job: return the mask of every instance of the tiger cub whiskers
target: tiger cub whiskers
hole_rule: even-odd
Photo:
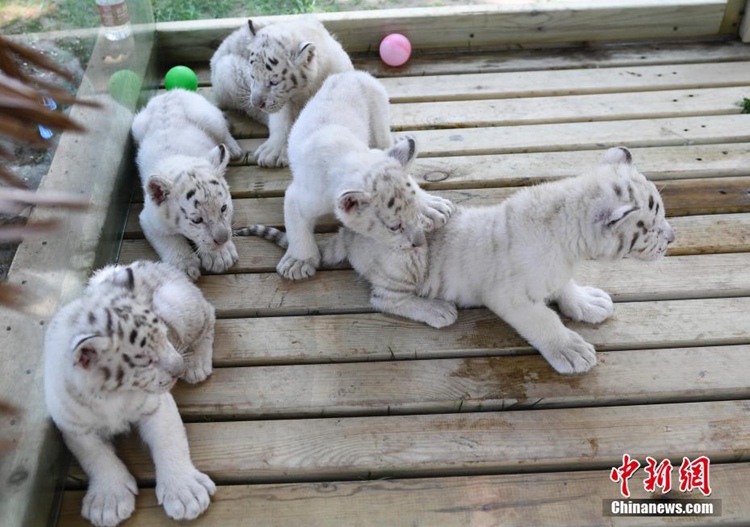
[[[134,423],[150,449],[156,468],[156,497],[169,516],[178,520],[195,518],[207,508],[216,487],[210,478],[196,469],[191,461],[186,434],[175,402],[169,391],[179,378],[195,384],[210,376],[215,320],[214,309],[184,273],[164,262],[136,262],[128,266],[109,266],[94,274],[80,297],[63,307],[52,319],[45,338],[44,386],[47,409],[61,432],[65,442],[89,478],[88,489],[82,503],[82,516],[97,526],[113,527],[126,519],[133,513],[138,488],[134,478],[116,454],[111,441],[113,436],[128,431]]]
[[[353,69],[350,58],[338,42],[325,28],[322,23],[312,16],[305,16],[291,20],[267,24],[249,20],[225,39],[211,58],[211,81],[219,107],[242,110],[252,118],[268,125],[270,137],[254,151],[258,165],[264,167],[280,167],[288,165],[287,142],[290,131],[301,110],[329,75]]]
[[[615,260],[626,256],[652,262],[663,257],[675,235],[665,216],[664,206],[656,187],[634,168],[631,154],[626,148],[614,148],[607,151],[601,164],[588,174],[524,188],[497,206],[459,208],[445,226],[428,233],[426,245],[407,250],[398,250],[362,233],[343,227],[321,247],[323,265],[332,265],[347,259],[355,270],[371,283],[371,303],[376,310],[423,322],[437,328],[448,326],[457,320],[457,307],[487,307],[508,323],[546,358],[559,373],[582,373],[596,364],[595,349],[577,333],[565,327],[559,317],[547,304],[556,303],[563,314],[574,320],[599,324],[615,312],[613,302],[607,293],[598,288],[578,285],[572,278],[576,264],[585,260]]]

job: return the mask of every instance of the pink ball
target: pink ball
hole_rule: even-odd
[[[400,66],[406,63],[410,56],[411,52],[411,42],[403,35],[398,33],[394,33],[386,36],[381,42],[379,48],[379,54],[384,63],[390,66]]]

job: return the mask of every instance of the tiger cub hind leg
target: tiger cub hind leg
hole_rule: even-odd
[[[379,311],[396,315],[427,324],[432,327],[439,328],[450,326],[457,320],[458,312],[455,304],[444,300],[423,298],[411,293],[393,291],[382,287],[373,287],[370,300],[373,307]]]

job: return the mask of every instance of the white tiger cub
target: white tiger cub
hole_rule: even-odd
[[[193,279],[199,278],[202,268],[210,272],[223,272],[237,262],[238,254],[231,237],[233,205],[224,173],[230,157],[239,157],[243,151],[231,135],[222,112],[199,94],[181,89],[175,89],[154,97],[143,110],[136,115],[132,125],[132,134],[138,145],[137,162],[144,191],[144,207],[139,217],[145,236],[163,260],[183,270]]]
[[[561,373],[582,373],[596,364],[595,349],[577,333],[565,327],[556,313],[545,304],[555,301],[562,313],[574,320],[590,323],[600,323],[613,313],[614,307],[609,294],[597,288],[578,285],[572,278],[575,263],[589,259],[612,260],[628,256],[643,260],[655,260],[662,257],[676,235],[666,220],[664,206],[656,187],[634,168],[630,151],[624,148],[613,148],[606,152],[603,163],[588,174],[522,189],[499,205],[473,208],[460,207],[445,227],[430,234],[426,245],[413,250],[397,251],[376,240],[343,228],[323,249],[323,263],[333,264],[348,258],[354,269],[372,284],[371,302],[376,309],[440,327],[452,324],[457,318],[456,307],[486,306],[512,326]]]
[[[264,25],[250,20],[224,40],[211,59],[211,78],[216,100],[220,107],[243,110],[251,117],[269,126],[269,139],[255,151],[258,164],[265,167],[280,167],[288,165],[287,140],[292,126],[304,106],[329,75],[353,69],[350,58],[338,42],[317,19],[310,15],[296,19]]]
[[[375,78],[365,72],[354,71],[331,75],[301,113],[290,134],[289,151],[293,180],[285,192],[284,215],[289,247],[277,266],[277,272],[285,278],[296,280],[313,276],[320,262],[320,253],[312,233],[317,219],[331,212],[346,226],[353,230],[370,236],[391,247],[402,249],[422,246],[425,242],[424,232],[444,225],[455,209],[453,202],[425,193],[405,171],[417,154],[415,139],[404,136],[394,143],[390,131],[388,97],[386,91]]]
[[[99,271],[90,280],[81,297],[64,306],[54,317],[47,331],[45,343],[45,398],[49,413],[62,433],[65,442],[89,477],[88,490],[83,500],[82,515],[96,526],[115,526],[132,515],[138,490],[135,480],[115,453],[111,438],[136,424],[144,441],[148,444],[156,467],[156,496],[168,515],[175,519],[194,519],[207,508],[216,487],[210,478],[196,469],[191,461],[185,430],[170,390],[179,377],[194,384],[210,376],[215,319],[214,309],[184,273],[165,263],[144,261],[125,266],[110,266]]]

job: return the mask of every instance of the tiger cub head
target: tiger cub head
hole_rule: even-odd
[[[631,257],[652,262],[664,256],[670,243],[675,240],[675,232],[665,217],[665,208],[660,194],[655,185],[639,172],[633,164],[631,151],[623,147],[609,149],[605,154],[603,163],[598,166],[595,174],[602,197],[601,203],[595,212],[595,221],[606,241],[607,255],[612,258]]]
[[[283,24],[272,24],[261,26],[249,19],[248,23],[253,37],[248,46],[249,61],[248,72],[251,104],[256,108],[268,113],[278,112],[295,95],[306,90],[307,86],[317,77],[316,45],[312,42],[304,40],[294,33],[287,32]]]
[[[182,357],[168,340],[168,327],[155,313],[136,298],[134,289],[137,285],[131,267],[111,266],[100,271],[92,278],[83,295],[68,345],[70,361],[79,388],[84,388],[92,393],[108,393],[133,390],[156,394],[168,391],[185,371],[185,365]]]
[[[157,207],[161,218],[167,225],[184,236],[192,242],[198,252],[204,254],[216,251],[231,239],[231,227],[233,207],[230,191],[224,175],[229,159],[229,152],[222,143],[211,150],[206,158],[183,156],[170,156],[158,164],[154,172],[146,181],[146,191],[149,197]]]
[[[363,235],[377,240],[391,247],[402,249],[409,249],[420,247],[425,244],[424,226],[416,194],[416,184],[408,175],[406,170],[417,154],[416,143],[412,136],[399,139],[390,149],[385,151],[373,149],[366,155],[360,156],[362,167],[357,179],[362,182],[360,187],[345,190],[338,195],[335,211],[336,216],[348,228]]]

